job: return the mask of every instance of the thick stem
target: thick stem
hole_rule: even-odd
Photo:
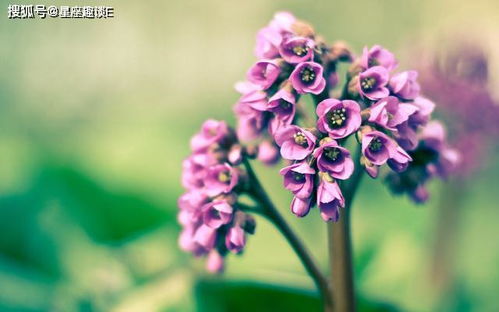
[[[339,312],[346,312],[355,311],[355,303],[354,280],[350,224],[350,212],[353,198],[363,174],[363,170],[358,160],[360,153],[358,150],[355,170],[351,178],[343,183],[341,185],[345,200],[345,207],[342,215],[337,223],[328,223],[329,250],[331,279],[331,295],[332,299],[335,304],[334,309]]]
[[[438,294],[440,298],[452,298],[451,294],[455,285],[455,262],[453,261],[456,257],[457,242],[456,238],[459,234],[462,212],[463,194],[461,190],[466,189],[464,180],[459,179],[454,181],[449,181],[444,187],[438,209],[438,212],[431,265],[431,279],[435,290]]]
[[[263,188],[247,159],[245,159],[244,162],[248,175],[250,183],[250,193],[253,197],[260,205],[262,210],[261,211],[278,229],[287,240],[301,261],[307,272],[312,278],[318,289],[324,303],[325,311],[332,311],[332,301],[330,297],[330,293],[328,283],[308,251],[302,242],[292,230],[278,211]]]

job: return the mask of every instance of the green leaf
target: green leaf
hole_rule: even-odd
[[[208,311],[226,312],[233,311],[243,312],[246,311],[270,312],[281,311],[322,311],[321,303],[316,293],[309,291],[282,286],[245,281],[230,281],[208,280],[200,280],[195,287],[196,309],[201,312]]]

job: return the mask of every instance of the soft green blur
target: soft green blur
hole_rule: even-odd
[[[286,302],[297,310],[317,307],[313,285],[289,247],[267,221],[259,218],[256,236],[251,237],[243,257],[229,256],[226,275],[211,278],[204,271],[202,262],[177,249],[176,199],[182,191],[179,180],[182,160],[188,153],[188,140],[205,118],[227,119],[233,124],[232,106],[238,98],[232,84],[241,79],[254,60],[253,48],[256,31],[268,22],[275,11],[286,9],[310,23],[330,41],[345,39],[358,51],[365,45],[381,44],[398,53],[403,67],[411,68],[411,48],[442,42],[445,34],[476,36],[490,48],[494,74],[499,71],[499,1],[461,0],[264,1],[198,0],[186,1],[90,0],[83,3],[67,0],[29,2],[0,0],[0,311],[188,311],[192,310],[239,311],[260,301],[278,307]],[[439,311],[442,303],[433,291],[429,266],[437,207],[444,184],[432,183],[433,200],[427,206],[414,206],[406,198],[392,197],[380,182],[365,179],[353,208],[353,231],[357,286],[364,310]],[[490,161],[462,191],[463,213],[456,241],[457,293],[443,300],[449,311],[498,311],[499,267],[499,241],[497,193],[498,157],[490,154]],[[315,210],[308,218],[298,220],[288,212],[290,195],[282,189],[277,169],[256,168],[279,208],[326,269],[326,227]],[[71,5],[113,5],[116,17],[112,20],[7,20],[8,3]]]

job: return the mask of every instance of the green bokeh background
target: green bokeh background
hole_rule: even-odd
[[[347,40],[357,52],[365,45],[381,44],[397,53],[404,69],[419,61],[409,52],[419,46],[450,44],[448,34],[476,37],[490,49],[492,79],[497,86],[499,66],[499,2],[494,0],[454,1],[409,0],[343,1],[236,1],[232,0],[152,1],[111,0],[87,1],[0,1],[0,311],[224,311],[269,310],[299,311],[319,309],[313,284],[283,238],[265,220],[258,218],[257,234],[249,240],[244,256],[228,258],[226,275],[214,277],[204,273],[203,262],[177,249],[176,199],[182,192],[179,180],[182,159],[189,154],[188,140],[206,118],[226,119],[233,124],[232,107],[239,95],[232,89],[255,59],[252,53],[256,31],[268,22],[275,11],[285,9],[308,21],[329,40]],[[406,198],[392,197],[380,182],[365,179],[353,208],[353,232],[357,286],[363,311],[499,311],[499,244],[497,178],[499,171],[497,156],[491,152],[490,159],[461,192],[462,222],[455,239],[459,248],[455,257],[457,280],[456,293],[441,304],[432,288],[429,266],[437,206],[447,184],[431,183],[432,199],[426,206],[414,206]],[[279,208],[326,269],[326,227],[315,210],[308,218],[298,220],[288,212],[290,195],[282,189],[277,169],[256,168]],[[7,5],[13,3],[57,5],[114,5],[116,18],[109,20],[7,20]]]

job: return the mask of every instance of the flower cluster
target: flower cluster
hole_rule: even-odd
[[[487,54],[478,42],[468,42],[461,40],[450,40],[455,43],[449,50],[437,51],[418,51],[421,61],[418,67],[421,73],[421,83],[426,93],[439,102],[437,110],[447,122],[452,134],[449,139],[461,155],[461,161],[454,173],[464,178],[469,176],[483,165],[486,161],[487,150],[495,144],[497,135],[499,135],[499,103],[492,95],[489,86],[488,68],[489,64]]]
[[[255,227],[255,222],[253,218],[237,208],[236,204],[238,195],[243,190],[246,177],[244,170],[238,167],[243,157],[243,148],[239,145],[234,131],[223,121],[207,120],[202,126],[201,131],[191,138],[191,146],[192,154],[183,161],[182,183],[186,191],[179,199],[178,204],[180,209],[178,219],[183,228],[179,241],[181,248],[198,256],[208,255],[207,270],[214,272],[221,272],[224,267],[224,257],[228,252],[241,253],[246,243],[246,233],[253,234]]]
[[[421,96],[417,71],[395,72],[398,63],[393,54],[379,45],[364,49],[361,57],[355,57],[344,43],[339,42],[328,45],[321,37],[316,35],[312,27],[289,13],[282,12],[276,14],[270,24],[258,32],[255,54],[259,60],[247,72],[247,81],[236,84],[236,89],[242,94],[235,107],[238,123],[237,133],[242,140],[261,140],[268,146],[270,141],[279,148],[280,156],[290,163],[280,171],[284,179],[284,187],[293,193],[294,197],[291,203],[291,212],[300,217],[305,216],[315,204],[319,207],[322,218],[327,221],[338,221],[340,208],[346,205],[338,181],[350,179],[356,166],[362,166],[372,178],[378,177],[381,166],[388,165],[396,174],[389,174],[389,183],[394,190],[397,186],[420,201],[423,185],[431,175],[429,167],[438,167],[440,172],[446,171],[444,167],[454,165],[459,157],[443,143],[430,145],[434,124],[428,124],[435,104]],[[415,188],[407,184],[396,185],[405,181],[402,172],[408,169],[426,172],[427,179],[420,180]],[[342,93],[336,96],[330,95],[339,82],[337,67],[343,62],[351,63]],[[307,109],[299,100],[306,95],[310,95],[316,104],[315,111],[315,123],[307,123]],[[359,156],[346,148],[349,137],[355,137],[360,151]],[[415,156],[423,157],[417,161],[425,164],[424,168],[412,165]],[[433,152],[430,156],[419,151],[431,148]]]
[[[245,245],[247,233],[254,233],[255,221],[245,211],[263,209],[258,207],[249,208],[238,202],[238,197],[244,193],[260,206],[266,197],[248,163],[247,158],[256,158],[266,164],[275,164],[282,158],[288,163],[280,171],[286,189],[293,193],[290,211],[300,218],[307,215],[312,207],[317,206],[324,221],[338,221],[341,209],[348,204],[342,193],[342,181],[348,180],[357,181],[364,171],[373,178],[380,176],[382,167],[390,167],[386,180],[391,190],[397,193],[406,193],[417,202],[423,202],[428,196],[424,183],[434,176],[445,177],[457,164],[460,155],[445,142],[445,130],[439,122],[430,120],[435,104],[421,95],[417,71],[396,71],[398,64],[393,54],[379,45],[364,49],[360,56],[355,56],[344,42],[328,44],[306,23],[297,19],[291,13],[281,12],[276,14],[270,23],[258,32],[255,53],[259,60],[247,71],[247,80],[235,85],[241,95],[234,109],[237,119],[237,131],[232,130],[224,121],[207,120],[191,141],[192,154],[183,162],[182,182],[187,191],[179,199],[179,221],[183,227],[180,242],[181,247],[197,256],[208,255],[208,270],[221,272],[227,252],[241,253]],[[337,69],[344,63],[350,63],[345,79],[341,84]],[[310,96],[315,105],[306,107],[306,96]],[[252,145],[242,146],[239,139]],[[239,165],[244,162],[244,171]]]

